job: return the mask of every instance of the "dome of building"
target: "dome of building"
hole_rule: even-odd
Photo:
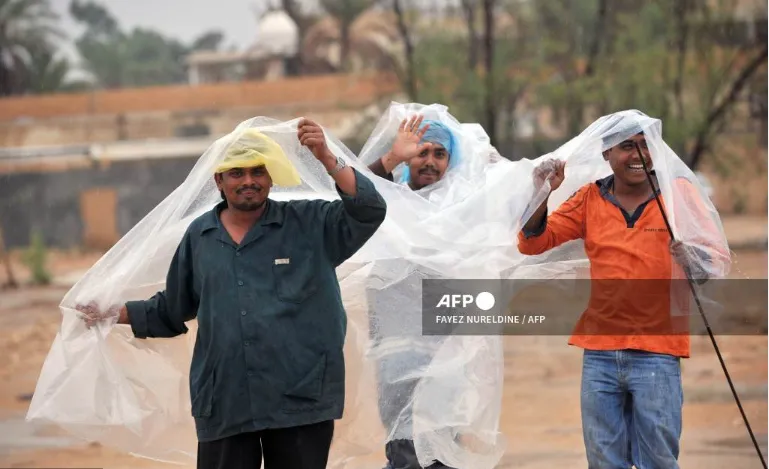
[[[258,34],[256,44],[256,48],[271,55],[277,55],[290,56],[295,54],[297,50],[298,32],[297,26],[291,18],[282,10],[277,10],[269,12],[262,16],[258,23]]]

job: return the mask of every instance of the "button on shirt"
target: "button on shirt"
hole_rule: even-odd
[[[243,432],[308,424],[342,417],[344,398],[344,370],[343,347],[346,329],[346,318],[335,269],[365,244],[383,222],[386,214],[386,203],[370,181],[356,170],[356,196],[346,195],[337,187],[341,200],[268,201],[264,214],[238,245],[233,242],[219,218],[224,202],[192,222],[174,255],[166,281],[166,289],[148,300],[127,302],[132,331],[137,338],[173,337],[187,332],[186,321],[197,319],[198,329],[190,372],[191,402],[199,441],[210,441]]]

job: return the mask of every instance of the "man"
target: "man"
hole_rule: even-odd
[[[386,469],[421,469],[415,450],[413,430],[413,406],[414,392],[419,380],[414,376],[424,372],[443,341],[441,337],[421,336],[422,318],[421,280],[441,278],[438,273],[405,259],[377,261],[372,268],[367,289],[370,318],[370,334],[373,344],[372,350],[377,362],[380,418],[387,432],[385,452],[387,461]],[[422,127],[423,116],[414,116],[402,121],[391,150],[368,167],[378,176],[393,181],[393,170],[400,164],[406,165],[399,181],[416,191],[436,183],[444,177],[449,169],[459,162],[457,139],[449,128],[438,121],[429,120]],[[447,468],[439,460],[430,465],[430,469]]]
[[[312,200],[281,202],[267,198],[273,183],[290,186],[299,184],[299,176],[276,141],[250,128],[230,149],[213,176],[224,201],[192,222],[178,247],[168,273],[165,289],[146,301],[132,301],[106,312],[96,311],[93,305],[78,308],[86,314],[88,324],[111,316],[122,324],[130,324],[136,338],[173,337],[187,332],[186,322],[197,318],[198,328],[190,372],[191,404],[199,441],[197,467],[201,469],[259,468],[263,457],[265,469],[320,469],[326,467],[335,421],[343,415],[345,372],[343,351],[347,323],[335,269],[368,241],[386,217],[386,204],[371,182],[328,149],[322,129],[308,119],[298,124],[298,138],[333,177],[341,200],[332,202]]]
[[[426,121],[424,126],[420,127],[424,118],[420,115],[405,119],[400,124],[396,138],[390,151],[380,159],[369,165],[369,169],[376,175],[394,181],[392,171],[403,163],[406,167],[399,181],[402,184],[406,184],[413,190],[418,190],[435,183],[442,179],[448,169],[458,164],[459,156],[456,139],[450,129],[439,121],[431,120]]]
[[[637,122],[647,116],[623,114],[609,127],[619,129],[602,136],[603,158],[610,163],[612,175],[582,187],[548,217],[546,199],[525,224],[518,236],[520,252],[527,255],[541,254],[571,240],[583,239],[590,264],[591,294],[588,306],[578,321],[569,344],[584,348],[581,402],[584,441],[589,467],[593,469],[619,469],[634,466],[640,469],[677,468],[682,420],[683,395],[681,381],[680,358],[689,357],[689,337],[677,320],[688,321],[687,317],[673,318],[671,312],[671,294],[676,276],[674,261],[702,281],[708,257],[703,251],[678,243],[671,244],[668,231],[643,167],[636,145],[641,148],[645,163],[651,170],[652,162],[644,131]],[[548,178],[552,191],[556,190],[564,180],[564,162],[549,160],[534,170],[535,186],[540,187]],[[674,182],[684,191],[695,192],[688,181],[678,177]],[[655,173],[654,184],[659,187]]]

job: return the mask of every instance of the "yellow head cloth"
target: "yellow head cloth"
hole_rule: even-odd
[[[279,144],[269,137],[254,129],[247,129],[236,142],[230,145],[223,160],[216,168],[215,173],[221,173],[236,168],[249,168],[264,165],[274,183],[280,186],[287,187],[299,185],[301,181],[298,172],[288,158]]]

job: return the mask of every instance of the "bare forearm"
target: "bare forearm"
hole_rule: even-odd
[[[526,223],[523,228],[526,231],[534,231],[542,225],[543,220],[546,215],[548,199],[545,199],[542,203],[532,215]]]

